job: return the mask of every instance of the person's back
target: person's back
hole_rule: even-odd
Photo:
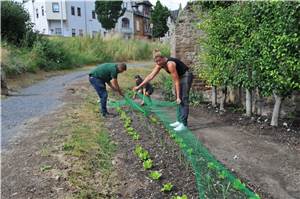
[[[117,66],[117,64],[113,63],[106,63],[98,65],[89,73],[90,76],[101,79],[102,80],[105,82],[108,82],[113,79],[116,79],[118,75]]]

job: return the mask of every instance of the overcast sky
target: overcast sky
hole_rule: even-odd
[[[175,10],[179,8],[179,4],[181,3],[182,4],[182,8],[184,8],[189,0],[160,0],[160,1],[163,5],[168,7],[171,10]],[[150,0],[150,1],[153,5],[154,7],[157,0]]]

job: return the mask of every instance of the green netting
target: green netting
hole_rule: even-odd
[[[151,99],[141,94],[137,95],[145,102],[145,106],[140,105],[126,95],[124,100],[109,103],[109,105],[114,107],[129,106],[138,111],[142,112],[145,116],[149,116],[149,114],[154,113],[164,125],[171,138],[173,138],[180,148],[187,160],[191,165],[195,175],[197,187],[200,199],[209,198],[209,199],[218,198],[243,199],[241,198],[259,199],[260,197],[255,193],[249,189],[231,172],[211,154],[195,135],[188,129],[180,132],[175,131],[168,125],[175,120],[170,116],[177,110],[177,119],[178,117],[178,111],[179,107],[174,102],[170,102]]]

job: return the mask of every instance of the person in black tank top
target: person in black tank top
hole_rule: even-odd
[[[169,125],[173,127],[175,131],[182,131],[186,129],[188,123],[187,123],[189,111],[189,93],[192,83],[193,78],[193,74],[189,71],[189,67],[185,65],[182,61],[176,58],[170,57],[169,58],[162,56],[160,52],[157,50],[154,54],[154,60],[156,64],[155,68],[152,71],[144,80],[141,84],[133,88],[134,91],[138,90],[153,79],[160,71],[162,69],[163,69],[172,76],[173,81],[175,86],[176,96],[176,103],[180,106],[179,113],[178,121],[175,122]]]

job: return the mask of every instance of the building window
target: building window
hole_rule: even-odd
[[[36,18],[39,18],[38,8],[37,10],[36,8]]]
[[[62,33],[62,32],[61,28],[55,28],[55,34],[57,35],[61,35]]]
[[[78,16],[81,16],[81,8],[79,7],[77,7],[77,12]]]
[[[96,18],[96,14],[95,11],[92,11],[92,19],[95,19]]]
[[[52,10],[54,13],[59,12],[59,3],[52,3]]]
[[[79,29],[79,36],[83,36],[83,30],[81,29]]]
[[[122,18],[122,28],[129,28],[129,19],[127,18]]]
[[[73,5],[71,8],[71,15],[74,15],[75,17],[75,7]]]
[[[42,16],[44,16],[44,7],[42,6],[41,8]]]
[[[72,37],[75,37],[76,35],[76,29],[72,29]]]

